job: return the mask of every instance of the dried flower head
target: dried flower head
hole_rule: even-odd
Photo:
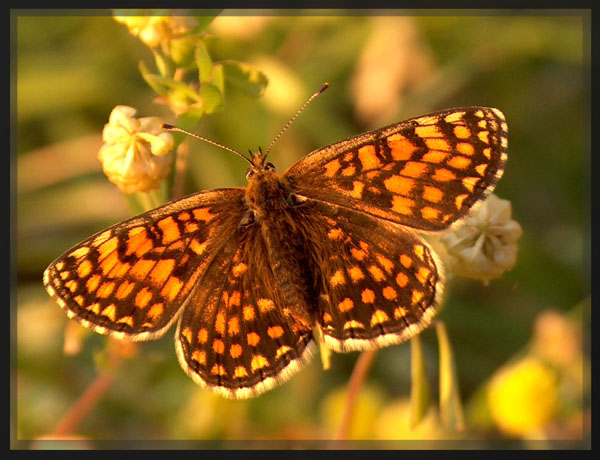
[[[158,117],[135,118],[136,109],[126,106],[116,106],[111,113],[109,121],[104,127],[103,136],[104,143],[98,154],[98,158],[102,164],[104,173],[108,176],[109,180],[117,185],[123,193],[146,192],[159,187],[161,181],[166,177],[169,172],[172,156],[171,152],[174,142],[172,135],[161,128],[162,121]]]

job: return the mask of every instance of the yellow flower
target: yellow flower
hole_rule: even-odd
[[[117,185],[123,193],[146,192],[159,187],[160,183],[169,173],[174,142],[171,134],[162,130],[160,119],[156,117],[134,118],[136,112],[134,108],[126,106],[116,106],[111,113],[109,121],[104,127],[103,136],[104,143],[99,152],[98,157],[109,180]]]
[[[511,201],[501,199],[492,194],[464,223],[445,234],[440,239],[441,243],[445,246],[447,254],[447,268],[452,274],[481,280],[487,283],[491,279],[500,277],[503,272],[512,269],[516,262],[516,257],[518,249],[517,242],[522,234],[522,229],[519,223],[512,219]]]
[[[487,398],[493,420],[501,431],[511,436],[522,437],[535,436],[552,418],[556,413],[558,402],[558,380],[556,374],[546,365],[534,358],[527,357],[513,365],[502,370],[493,377],[488,388]]]
[[[166,47],[173,38],[181,37],[189,32],[195,27],[196,23],[195,19],[190,16],[170,16],[170,10],[114,10],[113,14],[116,21],[127,26],[131,34],[138,37],[150,48],[154,48],[160,45]],[[133,13],[138,15],[128,15]]]

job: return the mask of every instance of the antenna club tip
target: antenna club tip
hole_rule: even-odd
[[[322,86],[319,91],[319,94],[323,92],[329,87],[329,83],[327,82],[325,82]]]
[[[175,129],[176,127],[170,124],[163,123],[161,126],[162,129],[169,130]]]

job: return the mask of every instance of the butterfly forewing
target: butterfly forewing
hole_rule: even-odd
[[[491,192],[502,174],[506,160],[507,129],[503,114],[499,110],[481,107],[470,107],[444,111],[416,118],[345,140],[313,152],[288,169],[285,174],[299,195],[357,210],[416,229],[432,231],[442,230],[466,215],[473,206]]]
[[[243,189],[224,189],[199,193],[164,206],[118,224],[89,238],[68,251],[48,267],[44,275],[44,283],[49,293],[72,318],[100,333],[137,340],[146,340],[159,337],[167,330],[182,307],[184,301],[201,278],[206,267],[231,235],[220,231],[221,227],[237,228],[243,212]]]

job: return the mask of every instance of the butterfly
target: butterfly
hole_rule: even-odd
[[[137,341],[159,339],[177,320],[176,353],[183,370],[198,384],[228,398],[254,397],[287,380],[309,361],[315,349],[315,332],[318,328],[325,346],[338,352],[373,349],[403,342],[429,326],[441,301],[444,284],[443,268],[437,256],[419,233],[444,231],[463,218],[494,189],[504,170],[507,157],[507,126],[503,113],[496,108],[468,107],[439,111],[371,131],[311,152],[280,175],[260,149],[248,159],[247,186],[201,191],[126,220],[92,236],[65,252],[46,269],[43,279],[47,291],[69,317],[99,333]]]

